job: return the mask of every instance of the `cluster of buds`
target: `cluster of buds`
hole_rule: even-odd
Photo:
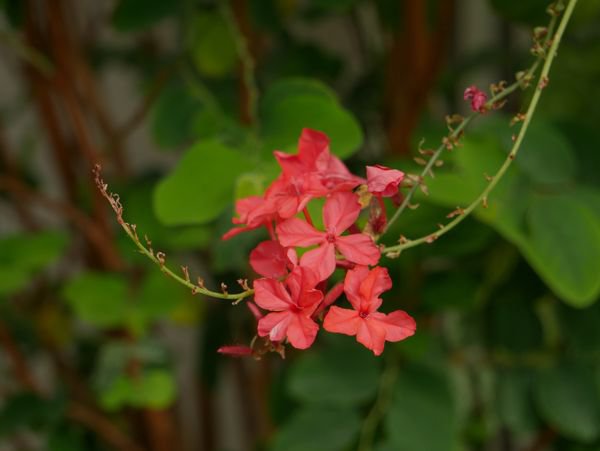
[[[232,221],[236,226],[222,237],[227,240],[244,231],[265,227],[271,239],[260,243],[250,252],[249,261],[254,271],[261,276],[253,282],[254,300],[247,303],[258,320],[257,335],[277,349],[285,342],[298,349],[306,349],[313,344],[320,327],[329,332],[356,336],[357,341],[378,355],[382,353],[386,341],[397,342],[414,334],[416,327],[414,319],[401,309],[387,314],[378,311],[382,303],[381,295],[393,286],[386,268],[379,266],[380,250],[374,238],[383,231],[387,223],[385,197],[397,204],[401,201],[399,187],[404,177],[404,172],[382,166],[366,166],[366,178],[352,174],[340,159],[330,153],[328,136],[315,130],[304,129],[299,140],[298,154],[292,155],[277,151],[273,152],[281,168],[281,173],[262,196],[252,196],[236,201],[236,216]],[[322,210],[323,230],[316,228],[308,210],[309,203],[318,198],[325,199]],[[250,354],[247,348],[223,347],[219,352],[235,355]],[[366,224],[361,229],[358,222],[361,211],[369,209]],[[342,272],[343,282],[332,284],[331,279],[336,271]],[[338,305],[343,293],[349,303],[348,308]]]

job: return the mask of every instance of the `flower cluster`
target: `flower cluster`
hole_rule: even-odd
[[[290,155],[276,150],[274,154],[281,168],[281,174],[268,188],[263,196],[253,196],[238,200],[236,204],[237,217],[232,220],[237,226],[224,235],[225,240],[245,231],[265,227],[269,232],[270,240],[262,242],[250,253],[250,265],[262,278],[254,281],[254,303],[250,305],[258,319],[258,336],[267,338],[276,346],[287,340],[294,348],[305,349],[314,343],[321,322],[326,331],[355,336],[358,341],[378,355],[383,352],[385,341],[397,342],[414,334],[416,325],[412,317],[400,309],[387,314],[377,311],[382,303],[381,294],[393,286],[387,270],[379,265],[380,251],[374,239],[386,226],[384,197],[400,202],[399,186],[404,176],[403,172],[381,166],[367,166],[366,179],[352,174],[340,159],[330,153],[328,136],[320,132],[304,128],[299,141],[298,155]],[[308,203],[317,198],[325,198],[322,212],[323,230],[316,229],[307,207]],[[346,272],[344,281],[328,288],[329,280],[336,269]],[[368,220],[362,232],[357,223],[362,208],[371,208]],[[352,308],[345,308],[335,305],[343,292]],[[269,313],[263,315],[256,305]]]

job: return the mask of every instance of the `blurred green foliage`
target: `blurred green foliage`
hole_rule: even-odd
[[[384,261],[395,284],[385,296],[384,309],[405,309],[417,318],[417,334],[405,342],[386,345],[386,355],[378,360],[349,337],[329,336],[322,330],[313,349],[301,353],[290,350],[282,363],[273,354],[254,364],[269,373],[270,397],[260,391],[273,434],[256,437],[256,449],[278,451],[413,450],[438,451],[522,449],[550,431],[556,451],[597,451],[600,446],[600,174],[599,77],[600,67],[600,1],[580,2],[535,118],[514,165],[489,197],[487,205],[437,243],[405,251],[397,260]],[[331,150],[362,176],[365,164],[382,163],[415,174],[419,169],[410,155],[384,154],[385,55],[367,45],[356,19],[366,9],[376,16],[377,33],[403,33],[400,2],[381,0],[318,1],[256,0],[244,2],[249,26],[264,42],[260,48],[253,73],[259,95],[254,124],[242,121],[244,69],[240,55],[241,32],[219,2],[118,0],[105,27],[130,40],[124,48],[99,40],[84,43],[97,76],[115,62],[138,76],[143,92],[165,68],[169,74],[144,118],[151,140],[168,160],[118,179],[114,185],[125,207],[124,220],[137,224],[140,237],[147,235],[155,250],[165,251],[170,266],[188,265],[212,284],[222,280],[234,287],[237,278],[253,278],[247,254],[265,235],[258,230],[222,243],[220,236],[231,227],[234,200],[259,193],[278,174],[272,150],[294,152],[302,127],[323,130],[331,139]],[[0,314],[18,349],[28,357],[41,354],[56,358],[56,348],[69,357],[69,366],[89,388],[95,405],[123,423],[131,411],[169,409],[187,395],[177,383],[174,361],[190,357],[168,349],[159,330],[192,326],[201,338],[194,357],[202,363],[194,378],[203,391],[217,390],[233,363],[215,353],[221,344],[252,340],[256,321],[245,309],[194,297],[140,257],[119,229],[115,243],[127,270],[101,267],[73,228],[19,231],[0,238]],[[528,93],[518,93],[505,110],[478,119],[458,148],[444,154],[444,164],[428,182],[430,196],[418,195],[419,209],[406,211],[383,241],[394,244],[402,234],[410,239],[431,233],[450,211],[473,201],[500,165],[512,144],[510,118],[527,100]],[[54,377],[51,397],[10,386],[0,405],[0,444],[25,430],[37,432],[49,450],[105,449],[99,439],[68,420],[69,382]],[[425,147],[438,146],[444,114],[454,112],[467,73],[497,69],[491,58],[471,55],[443,68],[430,95],[438,100],[421,114],[413,138],[426,137]],[[339,82],[351,65],[346,54],[335,52],[323,39],[310,42],[294,33],[290,24],[308,29],[337,19],[356,33],[363,74],[345,85]],[[488,1],[509,29],[545,23],[547,1]],[[22,32],[25,3],[9,0],[1,2],[10,34]],[[157,51],[155,32],[166,23],[177,30],[174,46]],[[92,211],[86,176],[74,182],[84,212]],[[35,179],[34,161],[23,150],[17,162],[26,180]],[[502,51],[516,55],[512,65],[528,60],[528,48],[514,45]],[[2,104],[2,121],[9,126],[15,108]],[[482,49],[483,54],[498,55],[498,47]],[[257,386],[242,380],[241,390]],[[312,212],[318,227],[321,213]]]

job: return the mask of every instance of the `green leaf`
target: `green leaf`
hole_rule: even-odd
[[[172,82],[162,90],[151,111],[151,129],[154,140],[160,148],[167,149],[172,149],[190,142],[195,138],[199,137],[195,132],[195,116],[203,110],[203,106],[196,97],[192,95],[182,82]]]
[[[531,397],[531,379],[528,373],[514,369],[500,371],[497,380],[496,406],[499,417],[503,425],[507,426],[512,432],[518,435],[525,435],[536,430],[538,426]]]
[[[169,278],[159,271],[151,270],[147,275],[145,279],[135,305],[146,320],[158,319],[167,315],[184,302],[191,296],[190,291]]]
[[[220,13],[206,12],[195,16],[193,20],[193,26],[189,38],[189,46],[192,58],[198,71],[205,75],[213,77],[221,77],[231,72],[237,62],[237,51],[234,38],[228,25]]]
[[[362,145],[363,135],[359,124],[352,114],[339,105],[332,96],[329,89],[311,81],[307,82],[295,79],[288,82],[275,85],[273,93],[268,90],[265,96],[266,100],[261,106],[260,111],[265,154],[270,158],[272,150],[295,151],[299,137],[303,128],[310,128],[321,131],[327,134],[331,141],[330,147],[332,152],[342,158],[346,158],[353,154]]]
[[[340,451],[346,449],[352,444],[358,433],[360,426],[360,419],[356,411],[349,409],[340,410],[313,406],[305,408],[296,413],[277,433],[270,451]]]
[[[592,373],[585,368],[577,366],[563,366],[546,370],[541,372],[534,386],[535,401],[543,417],[562,434],[573,439],[585,442],[595,441],[600,435],[600,401],[598,397],[598,391]]]
[[[356,349],[355,343],[345,341],[338,344],[330,345],[318,352],[306,352],[295,363],[291,370],[288,388],[291,395],[301,401],[307,403],[320,403],[335,406],[348,406],[360,404],[374,396],[378,383],[380,368],[378,360],[367,350]]]
[[[66,299],[75,312],[77,316],[83,320],[100,327],[113,327],[121,325],[125,322],[128,306],[128,288],[124,277],[119,275],[88,272],[80,275],[70,280],[65,287],[63,293]]]
[[[455,404],[447,376],[440,370],[422,366],[402,367],[392,399],[392,404],[385,423],[388,439],[396,451],[412,451],[416,450],[439,451],[454,451],[458,438],[458,429]]]
[[[19,233],[0,240],[0,265],[5,266],[17,267],[25,271],[35,271],[49,264],[60,256],[67,244],[67,237],[65,233],[56,231],[46,231],[37,233]]]
[[[577,307],[583,307],[594,302],[600,293],[600,222],[600,218],[576,197],[564,195],[562,196],[537,196],[533,198],[527,217],[530,230],[530,241],[521,248],[528,260],[548,285],[566,302]]]
[[[492,6],[502,16],[509,20],[524,23],[530,25],[539,25],[547,22],[546,18],[547,16],[545,12],[548,5],[549,4],[547,0],[530,0],[526,1],[514,0],[490,0]]]
[[[63,414],[63,402],[59,399],[44,399],[32,393],[25,392],[10,396],[5,398],[0,409],[0,437],[5,436],[26,428],[30,428],[34,430],[38,430],[49,425],[57,420]]]
[[[176,386],[172,376],[168,371],[156,369],[157,370],[150,370],[145,372],[140,380],[132,381],[132,389],[130,401],[131,405],[139,407],[148,407],[156,409],[166,408],[173,402],[176,392]]]
[[[113,14],[113,25],[118,31],[125,32],[138,31],[150,27],[166,17],[170,16],[177,11],[178,2],[174,1],[154,0],[120,0]]]
[[[183,157],[174,171],[161,181],[157,186],[154,193],[154,209],[159,220],[166,225],[178,225],[201,224],[214,220],[233,200],[235,182],[240,174],[252,168],[250,161],[242,154],[214,140],[208,140],[199,143],[192,147]]]
[[[209,244],[213,235],[213,229],[208,226],[189,226],[167,227],[159,222],[152,208],[152,196],[155,183],[153,178],[152,180],[137,180],[122,194],[123,203],[126,207],[125,215],[128,222],[136,225],[140,236],[146,235],[152,242],[155,248],[159,248],[163,250],[196,249],[205,247]],[[120,235],[124,244],[123,249],[126,256],[136,256],[131,252],[132,244],[128,237]]]
[[[55,231],[45,231],[37,233],[17,233],[0,240],[0,295],[10,294],[24,288],[31,277],[37,272],[60,257],[66,246],[68,241],[66,233]]]
[[[432,276],[424,286],[423,297],[424,304],[430,308],[437,309],[447,309],[451,308],[458,309],[470,309],[475,306],[476,296],[479,285],[474,277],[463,271],[458,271],[454,272],[450,272],[435,276]]]
[[[558,129],[547,122],[536,119],[529,127],[525,138],[515,161],[515,165],[521,169],[525,175],[535,183],[543,185],[563,184],[574,180],[578,171],[576,158],[570,143]],[[504,148],[508,152],[512,146],[512,140],[507,139],[504,144]]]
[[[108,410],[117,410],[125,406],[140,407],[146,407],[159,409],[168,407],[173,402],[176,392],[176,387],[172,376],[168,371],[159,369],[145,371],[140,377],[133,379],[128,376],[122,375],[114,379],[113,383],[100,394],[100,401],[103,407]]]

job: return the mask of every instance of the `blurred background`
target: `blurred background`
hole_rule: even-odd
[[[445,115],[469,112],[461,94],[470,84],[486,90],[491,82],[514,81],[516,72],[529,67],[532,27],[548,24],[547,0],[168,0],[1,0],[0,11],[0,450],[240,451],[259,450],[286,451],[596,451],[600,450],[600,247],[600,0],[580,0],[561,46],[539,108],[517,160],[484,208],[436,243],[407,250],[398,259],[381,261],[389,268],[395,287],[384,295],[384,309],[404,309],[417,319],[418,334],[402,343],[389,344],[378,359],[349,337],[320,333],[311,350],[265,355],[261,360],[228,358],[215,352],[224,344],[249,344],[257,327],[247,307],[190,295],[137,252],[92,181],[92,166],[99,162],[111,190],[120,194],[126,218],[162,252],[173,269],[185,264],[212,287],[253,276],[247,254],[263,237],[260,232],[244,234],[224,243],[219,238],[231,226],[234,199],[262,192],[278,171],[271,153],[274,148],[293,152],[303,126],[322,130],[331,137],[331,147],[358,175],[374,162],[418,174],[417,147],[436,148],[446,133]],[[449,212],[472,201],[499,166],[517,129],[508,122],[527,103],[529,92],[517,91],[502,111],[477,119],[460,147],[444,155],[445,164],[428,183],[431,195],[415,198],[420,208],[406,211],[386,237],[388,243],[431,233]]]

